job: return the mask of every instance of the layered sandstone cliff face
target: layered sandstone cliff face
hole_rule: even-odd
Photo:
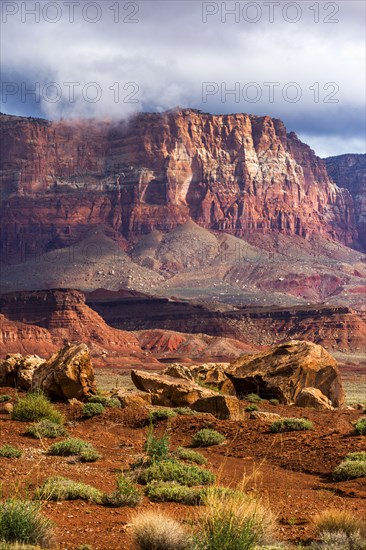
[[[366,154],[346,154],[325,159],[328,173],[338,186],[345,188],[350,192],[354,200],[354,204],[356,224],[358,235],[358,247],[362,250],[366,250]]]
[[[16,259],[25,251],[48,250],[77,242],[93,228],[103,226],[107,234],[123,245],[139,236],[155,229],[168,231],[190,218],[205,228],[224,231],[241,237],[254,232],[267,233],[273,230],[306,238],[315,233],[327,236],[346,244],[352,244],[357,235],[351,194],[330,181],[323,161],[293,133],[287,134],[282,122],[276,119],[239,114],[221,116],[206,114],[192,110],[174,110],[160,114],[140,114],[126,121],[119,122],[87,120],[54,122],[1,115],[0,123],[2,137],[1,154],[1,188],[2,202],[1,243],[5,261]]]

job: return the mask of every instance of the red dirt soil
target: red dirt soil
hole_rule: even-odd
[[[202,427],[212,427],[226,435],[226,442],[222,445],[201,450],[208,459],[207,467],[218,475],[220,484],[234,486],[246,480],[247,491],[259,492],[277,516],[278,538],[292,543],[308,540],[316,535],[310,519],[316,513],[329,508],[346,509],[362,518],[366,516],[366,501],[365,478],[343,482],[333,482],[330,473],[349,452],[366,450],[366,437],[354,435],[352,424],[363,414],[359,411],[349,410],[330,412],[271,405],[264,402],[259,409],[278,413],[282,416],[306,417],[314,422],[314,431],[272,435],[263,421],[249,418],[249,414],[240,422],[218,420],[207,414],[198,414],[193,417],[177,416],[171,420],[170,435],[172,448],[181,445],[189,445],[193,434]],[[0,414],[0,444],[13,444],[23,450],[21,459],[0,459],[0,480],[5,495],[26,489],[29,493],[46,478],[52,475],[60,475],[91,484],[105,491],[113,490],[116,474],[129,466],[142,451],[145,439],[147,410],[142,408],[109,409],[102,416],[84,420],[80,416],[79,409],[59,404],[69,421],[68,429],[71,436],[79,437],[93,444],[103,456],[97,463],[83,464],[69,457],[45,456],[44,451],[54,440],[39,441],[23,436],[27,423],[12,421],[8,415]],[[90,544],[94,550],[134,550],[129,525],[136,510],[128,508],[109,508],[80,501],[45,504],[44,511],[57,525],[55,532],[58,549],[74,550],[81,544]],[[180,518],[196,518],[200,508],[168,503],[160,504],[152,503],[145,497],[138,510],[159,510]],[[164,420],[155,430],[161,434],[168,427]],[[15,391],[1,387],[0,396],[6,393],[15,396]]]

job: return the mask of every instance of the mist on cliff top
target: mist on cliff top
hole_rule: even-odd
[[[117,120],[128,116],[137,111],[162,111],[178,105],[196,108],[213,113],[244,112],[281,118],[289,130],[293,130],[322,156],[351,152],[364,152],[365,47],[365,3],[356,1],[340,2],[197,2],[190,1],[84,2],[2,2],[1,52],[3,89],[1,111],[9,113],[50,118],[111,117]]]

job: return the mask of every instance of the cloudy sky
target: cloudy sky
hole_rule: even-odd
[[[161,111],[177,106],[192,107],[214,113],[244,112],[280,118],[321,156],[364,151],[365,113],[365,2],[349,0],[330,2],[303,1],[203,2],[198,0],[94,1],[8,1],[2,0],[1,46],[2,78],[1,112],[57,119],[61,117],[125,117],[135,111]]]

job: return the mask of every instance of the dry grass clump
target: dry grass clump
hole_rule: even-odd
[[[134,517],[131,525],[134,541],[139,550],[187,550],[191,548],[189,536],[183,526],[175,520],[163,514],[156,512],[142,512]]]
[[[268,508],[255,498],[250,496],[239,490],[231,491],[214,490],[208,490],[204,498],[205,507],[198,517],[198,530],[195,536],[195,550],[251,550],[257,546],[261,546],[272,542],[275,523],[274,517]]]
[[[326,532],[332,532],[332,533],[341,531],[349,535],[358,532],[365,536],[366,536],[366,527],[365,522],[357,518],[350,512],[346,510],[332,509],[328,509],[317,515],[313,519],[316,528],[319,533]]]

